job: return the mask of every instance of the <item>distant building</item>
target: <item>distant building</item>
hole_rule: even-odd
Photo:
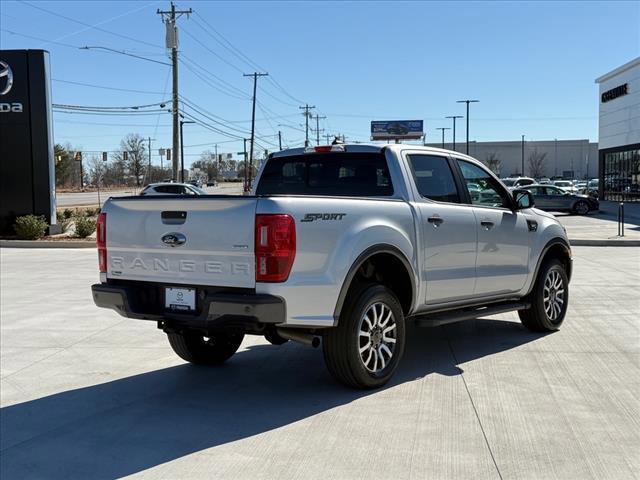
[[[240,177],[238,177],[238,172],[234,170],[232,171],[222,171],[220,172],[220,176],[225,180],[236,180]]]
[[[594,80],[599,86],[599,182],[601,198],[611,200],[640,201],[640,57],[639,57]]]
[[[529,163],[529,159],[532,153],[536,152],[544,157],[542,164],[542,177],[595,178],[598,172],[598,144],[585,139],[567,140],[525,141],[524,150],[524,176],[531,176],[531,169]],[[488,158],[493,157],[498,159],[500,166],[496,173],[503,177],[518,175],[522,175],[522,143],[519,141],[469,142],[469,155],[485,163]],[[466,144],[464,140],[457,139],[455,151],[466,153]],[[445,143],[445,148],[453,150],[453,143]],[[429,146],[442,147],[442,143],[430,143]]]

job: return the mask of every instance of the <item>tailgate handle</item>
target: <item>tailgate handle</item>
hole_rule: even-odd
[[[182,224],[186,221],[187,215],[187,211],[162,211],[161,213],[162,223],[172,225],[177,225]]]

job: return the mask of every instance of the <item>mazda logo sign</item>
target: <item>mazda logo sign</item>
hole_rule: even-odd
[[[172,247],[180,246],[186,243],[186,236],[181,233],[175,232],[165,234],[161,238],[162,242]]]
[[[13,73],[11,68],[5,61],[0,61],[0,95],[6,95],[11,89],[13,85]]]

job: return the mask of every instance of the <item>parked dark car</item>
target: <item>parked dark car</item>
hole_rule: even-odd
[[[543,185],[537,184],[521,187],[528,190],[533,194],[536,208],[547,211],[564,211],[582,215],[588,214],[590,211],[599,210],[599,203],[597,199],[590,196],[570,193],[563,189],[552,185]]]
[[[206,183],[207,188],[208,187],[216,187],[217,185],[217,181],[215,180],[211,180]]]

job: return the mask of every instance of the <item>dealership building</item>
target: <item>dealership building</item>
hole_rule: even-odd
[[[497,165],[492,167],[495,172],[502,177],[522,175],[522,161],[524,156],[524,175],[533,176],[529,159],[534,155],[542,158],[539,162],[540,177],[557,177],[581,179],[598,178],[598,144],[585,139],[567,140],[552,140],[529,141],[525,139],[524,144],[521,140],[513,141],[491,141],[483,142],[469,141],[469,155],[490,165],[489,159],[497,160]],[[456,142],[455,149],[452,143],[445,142],[444,148],[466,154],[466,141]],[[428,143],[428,146],[441,147],[443,143]]]
[[[640,56],[594,80],[599,86],[599,163],[600,195],[603,199],[618,201],[640,201]]]

